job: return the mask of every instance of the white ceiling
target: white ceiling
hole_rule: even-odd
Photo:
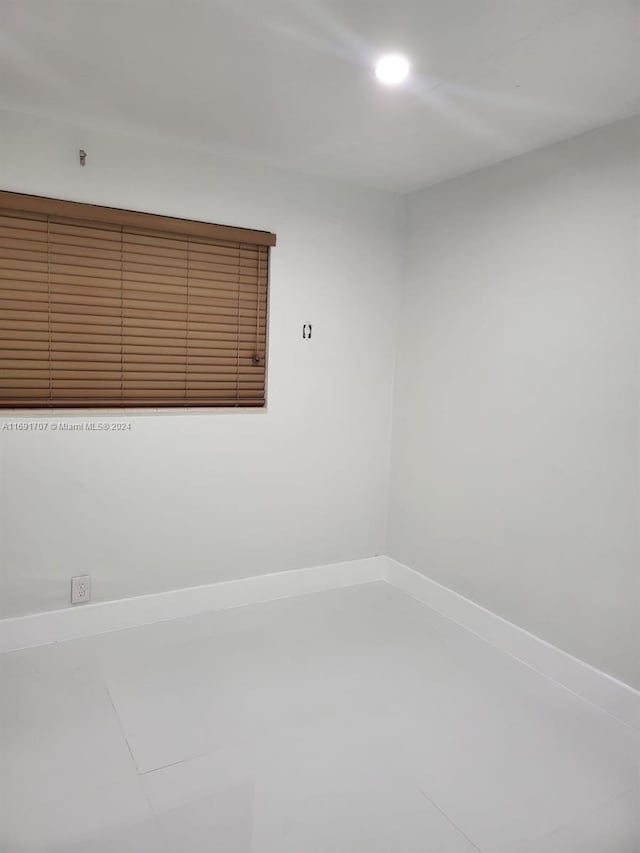
[[[75,122],[174,139],[262,163],[398,191],[415,189],[575,134],[640,110],[640,0],[54,0],[0,0],[0,107],[68,119]],[[380,87],[371,73],[376,58],[388,49],[407,53],[415,70],[410,83],[400,90]]]

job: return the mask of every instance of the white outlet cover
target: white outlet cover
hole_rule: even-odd
[[[72,577],[71,582],[71,603],[73,604],[84,603],[90,601],[91,595],[91,579],[89,575]]]

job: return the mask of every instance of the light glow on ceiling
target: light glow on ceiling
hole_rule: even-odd
[[[397,85],[406,79],[410,71],[410,65],[407,59],[403,56],[399,54],[390,54],[382,57],[377,63],[375,67],[375,74],[379,81],[386,85]]]

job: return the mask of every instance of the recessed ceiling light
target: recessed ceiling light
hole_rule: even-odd
[[[376,65],[375,70],[376,77],[383,83],[387,85],[396,85],[402,82],[408,75],[410,71],[410,66],[408,61],[404,56],[397,54],[389,54],[381,58]]]

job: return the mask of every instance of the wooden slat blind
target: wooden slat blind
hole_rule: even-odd
[[[264,406],[269,247],[275,244],[275,234],[238,229],[222,226],[0,192],[0,408],[92,407]]]

